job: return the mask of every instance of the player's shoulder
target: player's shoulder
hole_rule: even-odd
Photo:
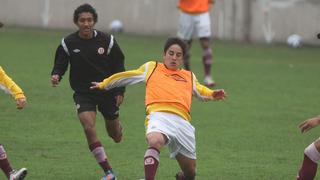
[[[78,31],[76,32],[74,32],[67,35],[63,37],[62,37],[61,41],[64,42],[69,42],[78,41],[79,40]]]
[[[95,34],[94,35],[99,39],[108,39],[106,40],[113,38],[112,34],[111,34],[97,30],[94,31]]]
[[[78,31],[70,33],[62,38],[66,39],[74,39],[79,38],[78,33]]]
[[[155,60],[151,60],[149,61],[148,61],[143,65],[147,65],[151,67],[155,67],[159,62]]]

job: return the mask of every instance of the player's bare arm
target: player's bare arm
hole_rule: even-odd
[[[315,127],[320,124],[320,116],[316,116],[316,117],[311,118],[304,121],[300,124],[299,123],[299,127],[302,133],[304,133]]]

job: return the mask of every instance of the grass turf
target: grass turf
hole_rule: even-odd
[[[302,136],[296,126],[303,120],[319,114],[320,76],[320,50],[315,47],[304,47],[296,50],[283,45],[246,44],[213,40],[214,62],[212,72],[218,88],[224,88],[229,95],[225,102],[211,102],[203,103],[194,99],[191,113],[196,130],[197,144],[197,179],[204,180],[219,179],[223,180],[274,179],[294,179],[303,157],[304,148],[318,137],[317,128]],[[26,167],[30,170],[26,179],[38,180],[73,179],[89,180],[99,179],[103,174],[88,149],[82,128],[77,119],[72,98],[72,92],[68,83],[67,74],[58,88],[51,88],[50,76],[55,50],[61,38],[72,31],[49,31],[32,29],[6,28],[0,30],[0,64],[6,71],[24,90],[28,98],[27,108],[21,111],[16,110],[14,102],[7,94],[0,93],[0,115],[1,119],[0,134],[0,141],[5,147],[14,168]],[[127,87],[125,101],[121,108],[121,117],[124,128],[124,142],[115,145],[106,134],[101,116],[97,118],[98,135],[106,149],[112,165],[120,180],[137,180],[143,177],[143,158],[146,147],[144,132],[144,84]],[[115,36],[126,56],[126,69],[135,69],[145,62],[156,59],[161,60],[163,47],[166,37],[147,37],[134,35],[116,34]],[[177,163],[169,158],[167,149],[162,149],[159,169],[157,173],[157,179],[161,180],[174,179],[174,175],[179,169]],[[198,41],[193,41],[191,67],[201,82],[203,77],[202,71],[201,52]],[[0,179],[5,179],[4,175],[0,172]]]

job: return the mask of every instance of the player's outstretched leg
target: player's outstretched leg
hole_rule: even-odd
[[[9,180],[22,180],[26,177],[27,173],[27,169],[26,168],[22,168],[18,170],[14,170],[10,172],[10,176]]]
[[[315,145],[317,143],[319,144],[320,142],[319,140],[316,140],[318,141],[311,144],[305,149],[304,154],[304,159],[301,167],[299,171],[297,176],[297,180],[313,180],[316,175],[317,169],[317,163],[320,159],[320,154]]]

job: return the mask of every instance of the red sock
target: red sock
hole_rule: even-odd
[[[160,153],[158,149],[151,147],[149,147],[146,151],[144,158],[144,164],[145,176],[145,180],[154,180],[155,178],[156,173],[159,162],[159,155]]]
[[[313,162],[308,156],[304,154],[304,158],[303,163],[299,171],[299,173],[297,179],[298,180],[313,180],[316,174],[317,170],[317,163]]]
[[[104,171],[105,172],[111,169],[112,169],[107,159],[107,157],[104,149],[101,143],[99,141],[97,142],[96,142],[90,145],[89,148],[99,164]]]
[[[10,174],[11,171],[13,170],[8,160],[6,152],[3,146],[0,143],[0,167],[7,177],[9,178]]]

